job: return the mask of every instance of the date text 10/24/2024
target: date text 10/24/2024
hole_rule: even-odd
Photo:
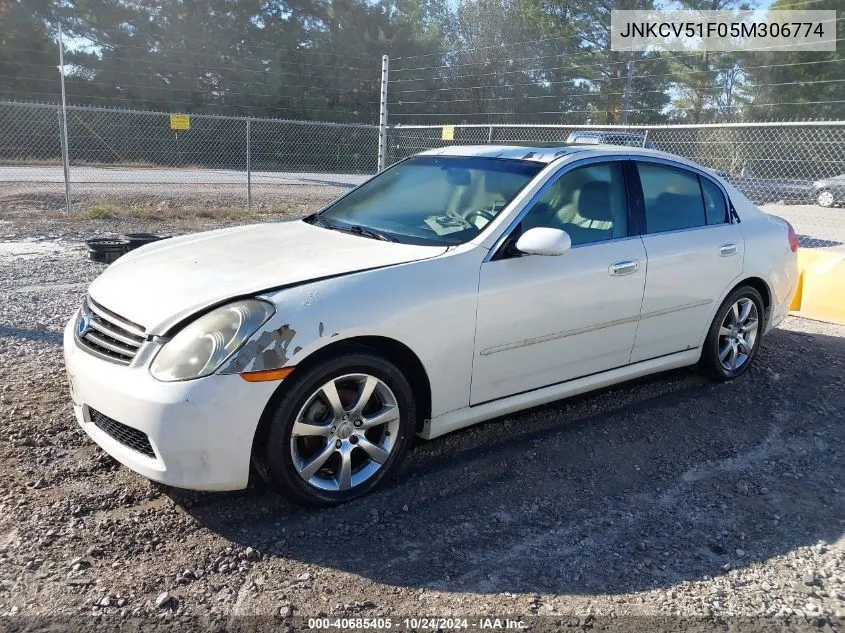
[[[413,631],[424,630],[465,630],[469,629],[484,630],[521,630],[527,628],[527,623],[520,619],[489,617],[470,618],[448,617],[364,618],[309,618],[307,624],[309,630],[409,630]]]

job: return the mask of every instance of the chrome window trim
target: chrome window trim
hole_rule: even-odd
[[[544,183],[531,198],[526,202],[522,208],[494,242],[482,261],[482,264],[489,262],[498,251],[506,240],[536,203],[555,182],[566,173],[579,167],[598,162],[623,162],[632,158],[631,156],[624,154],[594,156],[575,160],[560,166],[558,170],[549,175]],[[573,248],[605,243],[640,236],[627,236],[623,238],[618,238],[574,246]],[[626,199],[628,195],[627,184],[626,186]],[[568,156],[559,158],[564,161]],[[630,200],[626,201],[630,207]]]
[[[637,237],[639,237],[644,240],[653,236],[660,236],[672,234],[690,232],[716,228],[723,226],[730,226],[729,222],[716,225],[706,225],[658,232],[648,233],[644,233]]]
[[[642,235],[631,235],[633,236],[628,236],[616,238],[612,238],[607,240],[601,240],[593,242],[589,242],[581,244],[573,245],[571,246],[570,250],[580,249],[581,248],[593,246],[597,246],[605,244],[615,243],[632,240],[637,240],[641,239]]]
[[[710,174],[702,169],[669,159],[663,157],[644,155],[632,155],[628,158],[635,163],[640,162],[647,162],[663,164],[669,167],[688,171],[694,173],[701,178],[705,178],[715,185],[720,190],[723,195],[728,217],[728,220],[721,224],[735,224],[734,219],[734,215],[731,211],[733,206],[730,197],[727,193],[723,185]],[[701,227],[692,227],[685,229],[680,229],[651,233],[647,232],[642,234],[643,236],[686,231],[698,228],[704,228],[717,226],[721,225],[712,225],[706,224]],[[643,208],[643,216],[645,213],[645,208]],[[705,223],[706,221],[706,208],[705,210]]]

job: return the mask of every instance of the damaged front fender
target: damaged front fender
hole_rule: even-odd
[[[296,331],[289,324],[285,324],[280,327],[270,330],[266,330],[256,337],[249,341],[224,364],[217,373],[228,374],[275,369],[283,367],[292,355],[301,349],[297,347],[291,351],[291,345],[296,335]]]

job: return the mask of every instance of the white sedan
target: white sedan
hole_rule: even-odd
[[[765,214],[714,173],[682,158],[649,150],[614,146],[567,145],[554,148],[501,146],[451,147],[426,152],[398,163],[304,220],[236,227],[159,241],[122,257],[94,281],[82,306],[66,326],[64,348],[76,416],[83,429],[110,455],[148,478],[177,487],[211,490],[243,489],[253,472],[300,504],[325,505],[350,500],[376,488],[399,467],[415,434],[428,439],[494,417],[663,370],[695,365],[718,381],[735,378],[748,369],[759,349],[762,337],[785,317],[797,283],[797,237],[788,222]]]

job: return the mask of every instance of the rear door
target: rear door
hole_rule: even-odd
[[[699,347],[702,343],[718,301],[741,274],[743,269],[744,241],[738,225],[732,223],[728,200],[723,189],[703,172],[661,159],[639,158],[634,162],[641,192],[639,202],[643,220],[642,240],[647,254],[646,282],[640,319],[630,362],[636,362]]]

